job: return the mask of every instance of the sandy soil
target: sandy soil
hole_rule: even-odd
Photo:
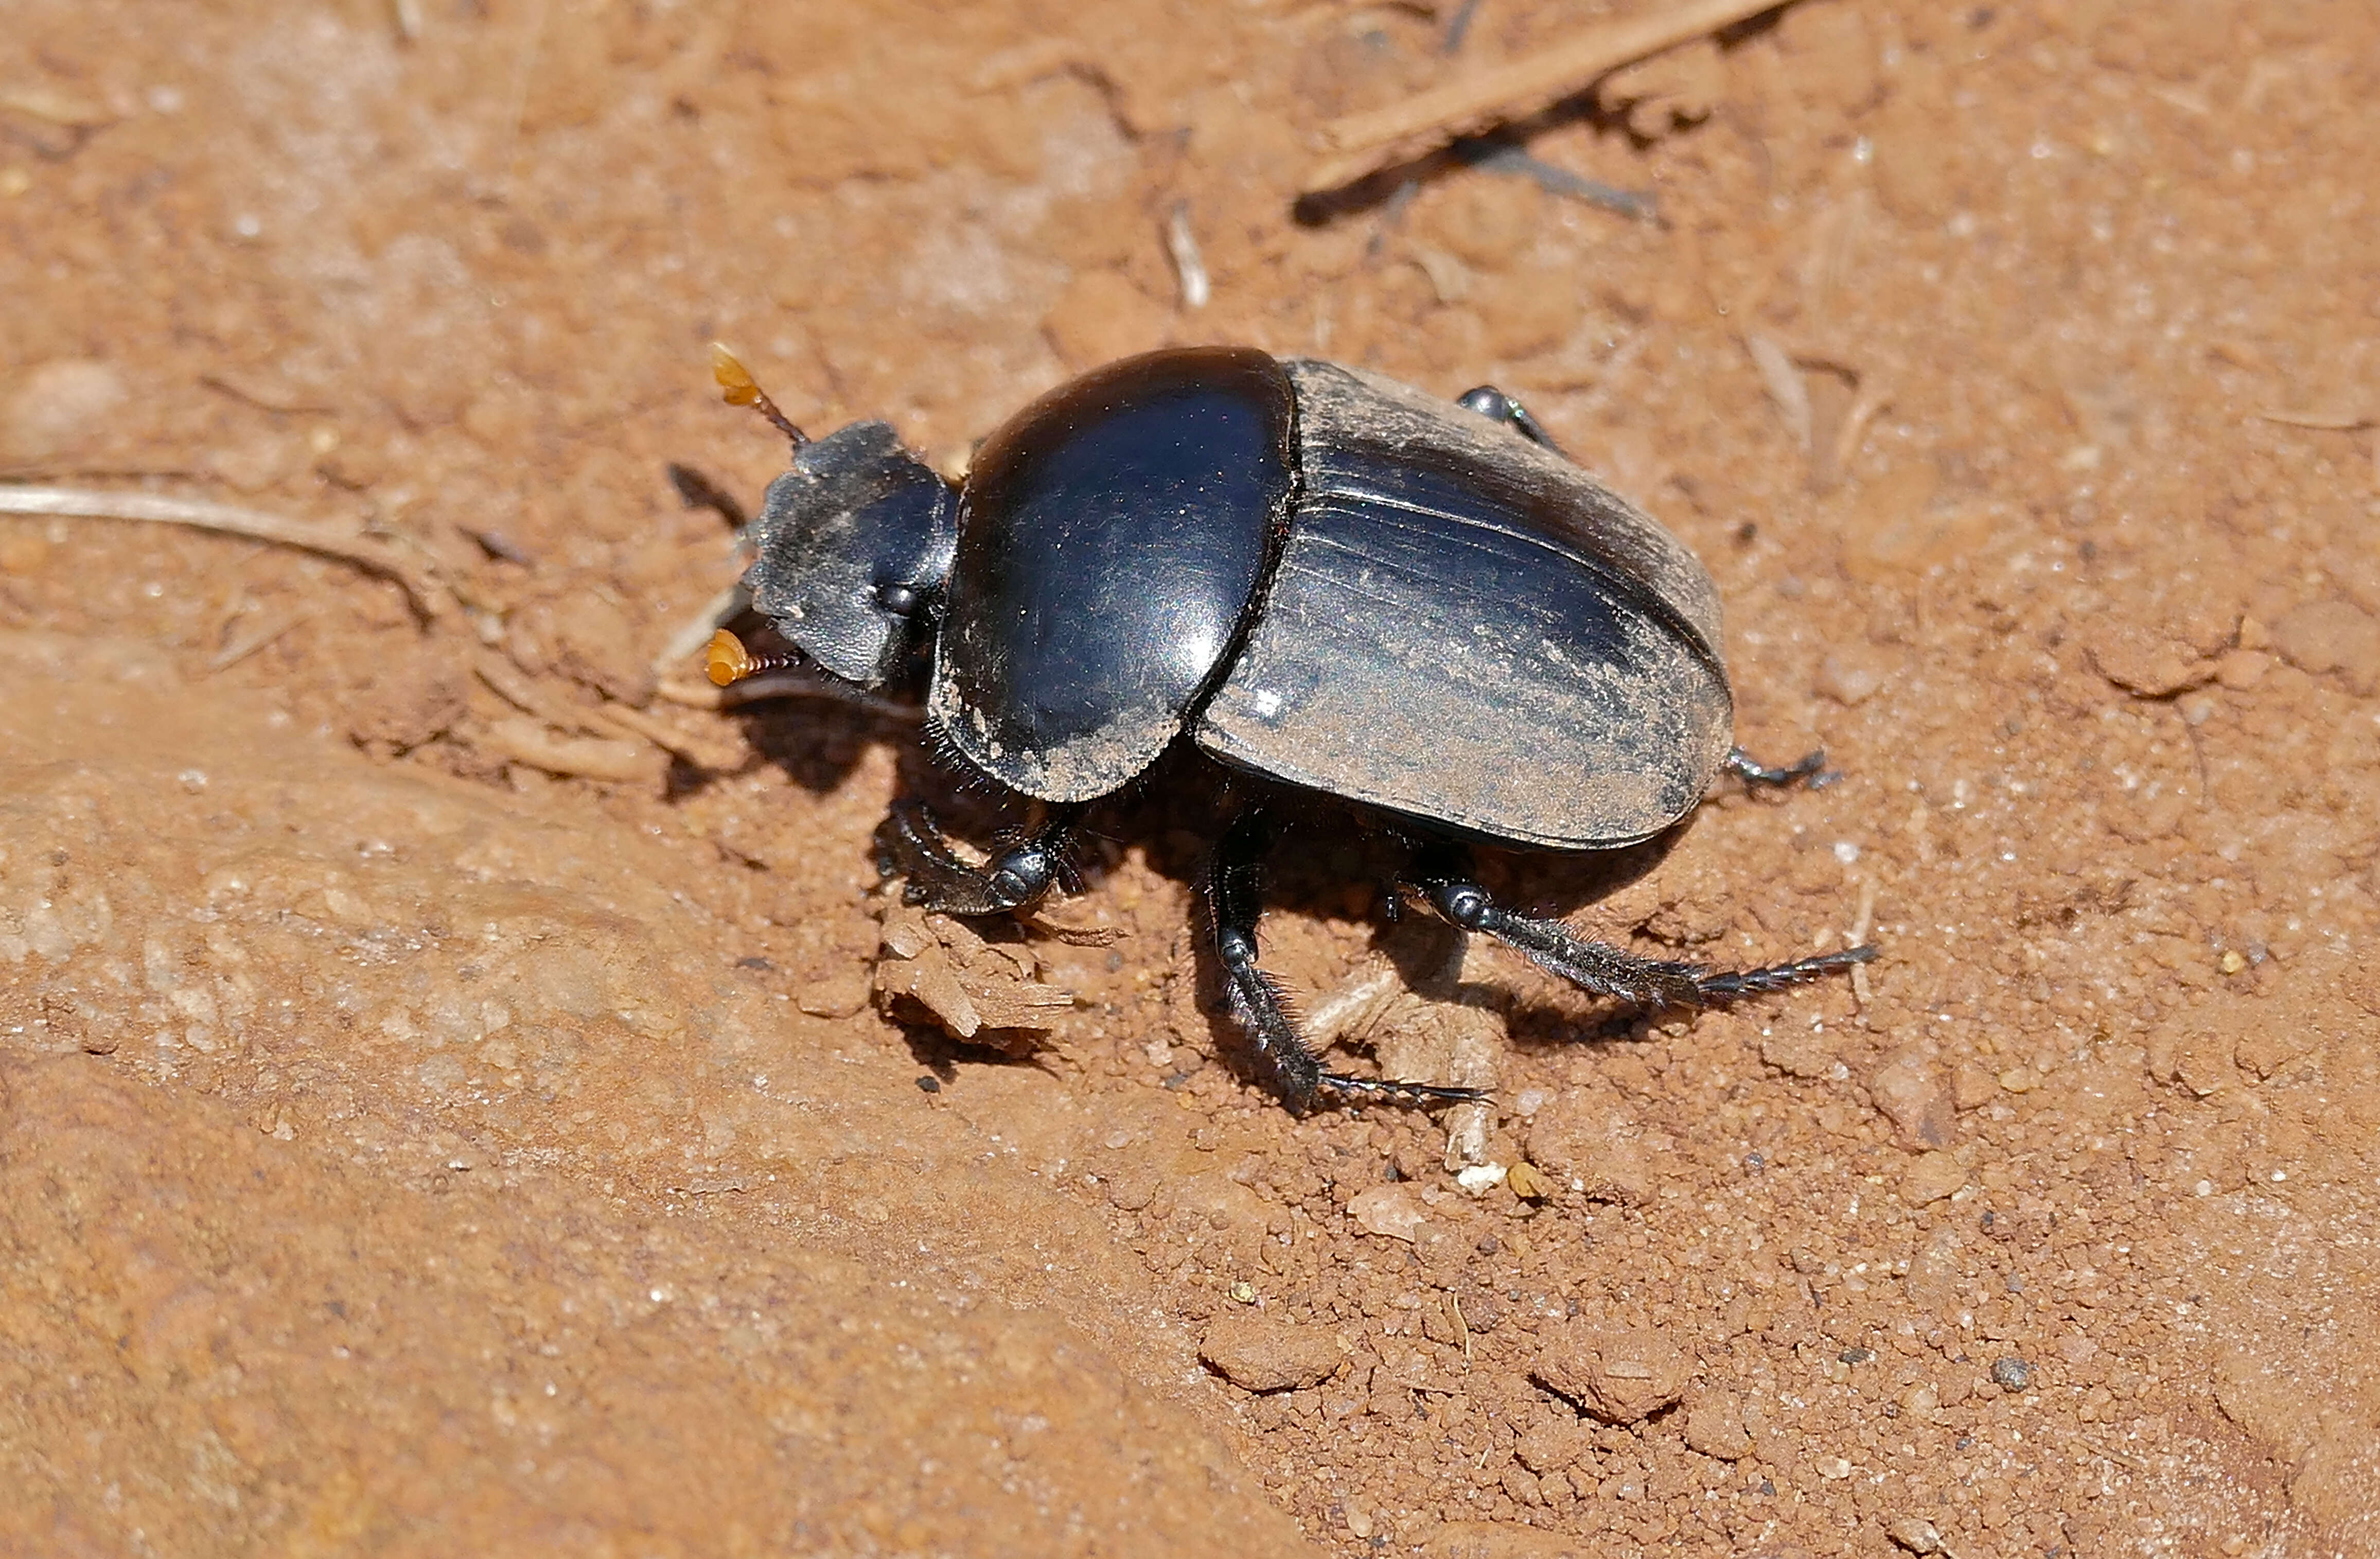
[[[99,518],[0,518],[0,1539],[6,1553],[2312,1554],[2380,1553],[2380,980],[2362,956],[2380,930],[2379,14],[2362,3],[1946,6],[1826,0],[1624,76],[1528,143],[1546,165],[1656,197],[1658,223],[1615,214],[1498,167],[1443,166],[1400,197],[1293,219],[1319,124],[1560,39],[1608,7],[1484,0],[1451,57],[1450,5],[845,4],[14,0],[0,55],[0,474],[228,502],[375,538],[460,597],[427,623],[388,578],[287,546]],[[923,792],[978,840],[1015,819],[933,771],[902,720],[815,702],[725,716],[654,700],[653,654],[737,568],[719,518],[677,501],[672,460],[754,497],[783,447],[707,384],[710,338],[727,338],[806,424],[881,416],[944,460],[1071,371],[1163,341],[1231,340],[1367,364],[1445,394],[1493,379],[1696,547],[1722,586],[1745,744],[1781,756],[1823,741],[1846,777],[1816,793],[1713,799],[1666,856],[1607,897],[1541,860],[1496,863],[1500,889],[1651,951],[1738,962],[1876,939],[1866,977],[1590,1041],[1599,1013],[1506,954],[1380,938],[1362,843],[1320,825],[1284,844],[1267,956],[1309,1010],[1344,1010],[1394,955],[1439,1001],[1375,1001],[1341,1047],[1347,1066],[1485,1068],[1497,1105],[1475,1122],[1393,1109],[1292,1117],[1245,1079],[1193,955],[1191,892],[1214,800],[1185,774],[1110,811],[1062,920],[1111,941],[1007,932],[1008,968],[1074,993],[1022,1060],[880,1013],[874,826],[897,793]],[[1213,294],[1186,307],[1167,229],[1196,240]]]

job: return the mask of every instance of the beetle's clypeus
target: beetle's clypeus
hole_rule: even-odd
[[[1402,890],[1456,926],[1494,935],[1579,988],[1645,1006],[1704,1006],[1803,981],[1868,959],[1867,946],[1736,972],[1642,957],[1500,907],[1472,873],[1471,845],[1585,853],[1642,842],[1679,822],[1723,773],[1774,786],[1817,773],[1821,759],[1764,769],[1731,745],[1731,700],[1713,581],[1679,540],[1564,457],[1524,408],[1490,386],[1448,403],[1366,371],[1227,347],[1160,351],[1114,363],[1046,394],[990,437],[955,491],[875,420],[808,442],[743,382],[796,446],[747,536],[758,554],[744,581],[757,612],[824,672],[867,688],[919,685],[937,746],[989,781],[1042,804],[1032,834],[979,868],[963,861],[914,809],[897,812],[892,834],[911,900],[962,916],[1015,910],[1049,893],[1086,806],[1127,786],[1179,742],[1269,786],[1324,793],[1377,815],[1416,846]],[[1207,886],[1213,940],[1232,1008],[1268,1082],[1295,1109],[1330,1094],[1459,1101],[1473,1090],[1328,1072],[1300,1038],[1256,957],[1264,812],[1251,805],[1222,834]],[[728,681],[752,664],[725,635],[712,675]]]

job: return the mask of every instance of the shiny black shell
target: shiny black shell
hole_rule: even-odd
[[[1129,784],[1172,741],[1235,646],[1286,526],[1294,477],[1293,389],[1281,364],[1250,348],[1196,348],[1128,359],[1065,384],[1014,416],[978,451],[961,495],[959,534],[929,699],[929,717],[969,762],[1014,789],[1051,801],[1088,800]]]
[[[1731,708],[1712,581],[1681,542],[1577,467],[1488,418],[1368,372],[1241,349],[1198,348],[1128,359],[1042,397],[988,441],[962,493],[959,538],[929,700],[929,716],[963,757],[1002,785],[1049,801],[1087,800],[1128,785],[1179,735],[1232,765],[1477,838],[1558,849],[1602,848],[1645,839],[1684,816],[1718,774],[1731,743]]]

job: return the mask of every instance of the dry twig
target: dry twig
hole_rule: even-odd
[[[2257,410],[2254,414],[2259,420],[2277,424],[2316,431],[2345,432],[2359,431],[2373,424],[2374,419],[2365,413],[2346,408],[2275,408]]]
[[[179,499],[157,494],[35,486],[0,485],[0,513],[106,518],[173,524],[241,536],[342,559],[393,580],[405,590],[420,616],[435,622],[455,610],[455,600],[446,586],[390,545],[367,538],[261,512],[200,500]]]
[[[1323,138],[1335,154],[1306,176],[1303,192],[1314,194],[1339,189],[1383,168],[1408,162],[1455,140],[1529,115],[1584,91],[1606,74],[1776,7],[1779,0],[1691,0],[1640,18],[1606,24],[1524,59],[1471,75],[1384,108],[1341,116],[1323,127]]]

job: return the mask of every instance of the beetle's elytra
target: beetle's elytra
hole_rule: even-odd
[[[893,833],[911,900],[962,916],[1018,909],[1047,895],[1086,807],[1126,786],[1180,742],[1268,786],[1324,793],[1372,813],[1415,846],[1403,889],[1456,926],[1494,935],[1581,988],[1644,1005],[1703,1006],[1809,980],[1870,958],[1866,946],[1740,972],[1641,957],[1499,907],[1472,876],[1470,845],[1587,852],[1646,840],[1683,818],[1724,772],[1772,786],[1816,773],[1821,760],[1766,770],[1734,749],[1718,601],[1710,577],[1678,539],[1563,457],[1520,404],[1489,386],[1448,403],[1368,371],[1231,347],[1165,350],[1117,362],[1046,394],[990,437],[956,491],[874,421],[808,442],[747,386],[795,446],[747,535],[758,554],[744,581],[754,609],[826,673],[868,688],[919,688],[938,747],[988,780],[1043,805],[1031,835],[977,869],[907,810]],[[1224,831],[1208,887],[1214,944],[1233,1008],[1269,1085],[1299,1110],[1330,1094],[1466,1100],[1471,1090],[1328,1072],[1301,1040],[1256,960],[1259,862],[1269,835],[1258,804]]]

